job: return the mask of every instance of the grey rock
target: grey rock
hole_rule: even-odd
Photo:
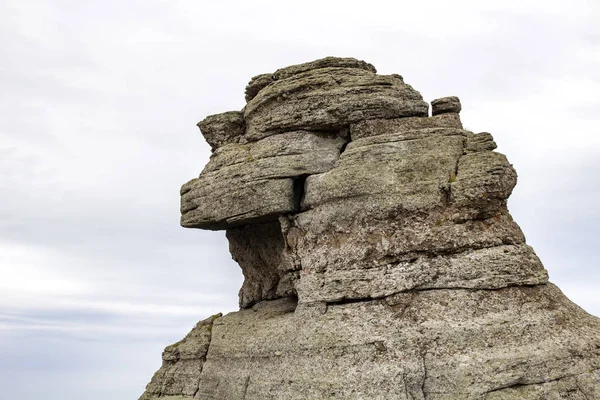
[[[487,132],[475,134],[462,128],[458,98],[452,97],[432,101],[433,117],[427,117],[427,104],[399,75],[379,76],[371,65],[354,59],[326,58],[252,78],[246,93],[249,101],[244,111],[245,131],[228,137],[224,132],[235,132],[217,117],[207,132],[216,147],[201,176],[182,186],[182,226],[206,229],[226,229],[231,251],[245,278],[239,293],[241,311],[202,322],[180,343],[166,347],[161,368],[153,378],[141,400],[218,399],[222,400],[283,399],[378,399],[425,400],[600,399],[600,321],[570,302],[549,280],[545,269],[507,209],[507,201],[517,181],[516,171]]]
[[[273,74],[273,79],[276,80],[285,79],[298,74],[317,69],[330,68],[344,68],[361,69],[373,73],[377,72],[373,65],[364,61],[351,58],[330,57],[327,57],[313,61],[290,66],[279,69]]]
[[[295,282],[298,277],[298,267],[294,261],[293,255],[289,253],[287,244],[282,233],[280,221],[276,220],[267,223],[257,224],[251,224],[227,230],[227,238],[229,242],[229,248],[233,258],[241,267],[245,279],[239,294],[240,308],[246,308],[264,300],[296,296]]]
[[[467,141],[465,147],[465,152],[491,151],[496,150],[497,146],[491,134],[486,132],[482,132],[477,134],[468,134]],[[443,116],[452,114],[442,114]]]
[[[374,212],[359,205],[365,203],[365,198],[361,201],[331,204],[297,215],[295,225],[303,234],[298,240],[296,251],[301,268],[297,290],[300,303],[320,301],[358,300],[383,297],[398,292],[434,288],[473,288],[490,289],[518,284],[541,284],[547,280],[546,272],[532,250],[524,245],[524,235],[506,211],[485,219],[475,220],[468,219],[471,211],[456,209],[433,209],[426,213],[417,213],[387,209],[382,212]],[[378,199],[370,198],[366,203],[375,203]],[[341,207],[345,207],[344,212],[335,212]]]
[[[255,76],[251,79],[247,86],[245,90],[245,98],[246,102],[250,101],[257,95],[260,90],[269,85],[275,80],[273,74],[267,74],[263,74]]]
[[[411,131],[419,131],[423,129],[434,128],[444,128],[463,129],[459,114],[455,113],[447,113],[429,117],[412,117],[392,119],[376,120],[368,120],[359,122],[350,126],[350,134],[353,141],[365,137],[372,136],[407,133]]]
[[[394,254],[393,249],[379,249],[375,251],[378,257],[373,257],[373,253],[363,254],[357,259],[346,258],[341,262],[332,262],[347,254],[349,249],[329,257],[327,265],[315,263],[304,269],[297,290],[303,302],[320,302],[333,303],[346,300],[383,298],[399,293],[417,290],[438,289],[496,289],[518,285],[536,285],[548,283],[547,273],[540,261],[531,248],[523,243],[515,245],[502,245],[478,249],[471,249],[452,254]],[[385,247],[386,243],[384,237],[378,247]],[[318,256],[310,259],[318,262]]]
[[[432,115],[435,116],[439,114],[448,113],[460,113],[462,107],[459,98],[454,96],[448,96],[450,97],[445,97],[434,100],[431,102],[432,110]]]
[[[416,211],[436,207],[445,201],[445,191],[451,177],[455,172],[458,161],[463,154],[466,131],[449,128],[431,128],[419,130],[365,137],[349,143],[335,168],[325,173],[312,175],[307,178],[303,209],[310,209],[322,204],[337,200],[346,201],[352,198],[363,198],[363,203],[379,208],[390,207]],[[395,120],[391,120],[389,130],[394,133]],[[367,200],[377,196],[377,201]],[[385,197],[390,201],[382,201]]]
[[[245,98],[247,103],[251,100],[265,87],[277,80],[284,79],[297,74],[316,69],[329,68],[350,68],[361,69],[375,73],[377,72],[374,66],[363,61],[352,58],[326,57],[321,59],[306,63],[291,66],[279,69],[274,73],[262,74],[252,77],[245,90]],[[401,79],[401,76],[395,75]]]
[[[162,356],[163,362],[161,368],[157,371],[139,400],[150,400],[156,398],[171,398],[171,400],[177,400],[178,396],[193,397],[198,391],[200,374],[204,366],[212,335],[213,322],[223,314],[217,314],[199,322],[185,338],[180,341],[165,348]]]
[[[201,132],[213,151],[217,148],[230,143],[237,143],[244,134],[245,127],[245,123],[242,112],[235,111],[231,111],[220,114],[210,115],[197,124]]]
[[[295,301],[286,299],[264,302],[256,307],[227,315],[215,321],[213,338],[200,379],[198,399],[390,399],[532,399],[557,398],[568,395],[572,398],[594,399],[600,376],[600,342],[598,336],[598,321],[570,302],[551,284],[532,286],[519,286],[493,290],[466,290],[446,289],[419,291],[391,296],[381,300],[343,304],[329,304],[325,313],[314,313],[309,319],[295,311]]]
[[[476,206],[483,213],[490,215],[505,206],[506,202],[517,182],[517,173],[504,155],[490,151],[484,151],[465,154],[459,160],[456,178],[451,185],[451,201],[457,205],[467,205]]]
[[[246,140],[253,141],[282,132],[301,129],[314,130],[335,130],[361,120],[410,116],[427,116],[428,106],[419,93],[397,77],[378,75],[365,69],[329,67],[305,71],[280,79],[265,87],[246,105],[244,116],[247,125],[246,132]]]
[[[266,138],[257,142],[245,144],[231,144],[221,147],[214,152],[208,164],[200,176],[183,185],[181,191],[181,226],[209,229],[223,229],[248,223],[277,219],[281,215],[296,211],[299,206],[294,181],[304,175],[323,172],[332,168],[338,158],[345,140],[339,136],[314,132],[297,131]]]
[[[225,229],[249,223],[258,223],[275,219],[280,215],[297,211],[297,202],[294,195],[294,179],[266,179],[247,182],[240,180],[231,184],[223,181],[212,185],[203,178],[197,178],[185,184],[181,190],[181,226],[214,230]]]

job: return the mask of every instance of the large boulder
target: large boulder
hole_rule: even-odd
[[[239,294],[241,311],[204,320],[182,341],[165,349],[162,366],[148,386],[141,400],[174,399],[262,400],[267,399],[380,399],[423,400],[600,399],[600,321],[573,304],[549,281],[547,272],[508,211],[507,201],[517,181],[517,173],[488,132],[476,133],[463,129],[459,114],[462,107],[457,97],[445,97],[432,102],[433,115],[428,117],[428,104],[398,75],[380,76],[369,63],[353,59],[329,57],[254,77],[245,91],[248,102],[243,112],[208,117],[200,126],[214,153],[199,177],[182,186],[181,223],[185,227],[226,230],[232,256],[240,266],[245,279]]]

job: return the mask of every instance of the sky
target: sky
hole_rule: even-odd
[[[330,55],[365,59],[384,74],[399,73],[429,101],[452,94],[461,97],[463,125],[474,132],[489,131],[517,170],[520,178],[508,207],[549,272],[550,278],[569,298],[594,315],[600,315],[600,139],[600,4],[595,0],[547,1],[313,1],[63,1],[4,0],[0,4],[0,117],[0,383],[4,398],[60,400],[137,399],[159,364],[163,347],[182,338],[198,321],[214,313],[235,311],[242,274],[230,257],[224,233],[182,229],[179,225],[179,185],[198,175],[211,153],[195,124],[208,115],[244,107],[244,89],[251,76]]]

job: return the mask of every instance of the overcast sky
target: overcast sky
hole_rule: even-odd
[[[508,206],[557,285],[588,312],[600,316],[600,95],[600,6],[598,0],[542,1],[295,1],[51,1],[5,0],[0,3],[0,117],[0,384],[4,398],[59,400],[135,400],[160,364],[161,349],[184,336],[197,321],[217,312],[235,311],[242,274],[230,259],[224,234],[179,228],[179,186],[199,173],[209,157],[209,148],[194,124],[209,114],[243,108],[245,86],[251,76],[330,55],[361,58],[374,64],[382,74],[399,73],[428,100],[455,94],[463,101],[462,123],[473,132],[490,131],[519,174],[519,181]]]

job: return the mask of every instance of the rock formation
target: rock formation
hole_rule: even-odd
[[[239,297],[241,311],[201,321],[182,341],[165,348],[162,365],[140,399],[402,399],[407,400],[600,399],[600,322],[567,299],[557,287],[548,282],[547,272],[508,211],[506,202],[517,181],[516,172],[505,156],[493,150],[497,147],[490,133],[473,133],[463,129],[459,115],[462,106],[456,96],[432,100],[432,117],[427,102],[399,75],[377,75],[374,66],[351,58],[327,58],[253,77],[246,89],[247,106],[242,110],[210,116],[198,124],[214,153],[199,177],[183,185],[181,192],[181,224],[185,227],[226,231],[232,257],[239,263],[245,278]]]

